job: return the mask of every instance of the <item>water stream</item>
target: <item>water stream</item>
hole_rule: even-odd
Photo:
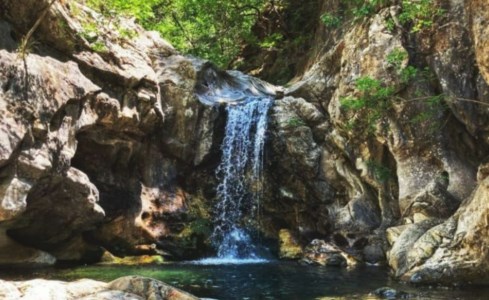
[[[257,249],[249,229],[256,223],[259,212],[259,203],[263,182],[263,160],[268,111],[272,103],[271,99],[267,97],[250,97],[243,102],[236,104],[227,104],[227,121],[224,138],[221,148],[222,155],[221,162],[216,172],[219,183],[217,190],[218,203],[215,208],[214,223],[214,229],[211,239],[213,244],[217,250],[217,257],[203,260],[199,263],[251,263],[264,261],[257,253]]]

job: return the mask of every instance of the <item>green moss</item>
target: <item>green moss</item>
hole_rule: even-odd
[[[91,49],[96,52],[101,54],[106,53],[109,51],[107,47],[104,42],[100,41],[96,41],[90,45]]]
[[[161,264],[165,262],[162,256],[156,255],[150,255],[132,256],[128,256],[120,258],[113,255],[108,252],[105,252],[101,260],[101,264],[105,264],[126,265],[130,265],[153,264]]]
[[[124,276],[136,275],[153,278],[164,281],[168,281],[168,279],[176,280],[186,278],[199,278],[191,270],[173,269],[163,267],[160,265],[153,268],[147,266],[143,268],[140,267],[119,265],[113,266],[105,266],[100,265],[96,266],[81,267],[74,269],[59,272],[54,275],[56,279],[58,279],[70,281],[82,278],[87,278],[104,281],[108,282]]]
[[[301,118],[297,117],[292,117],[288,119],[286,124],[289,126],[294,127],[298,127],[306,125],[306,124]]]
[[[402,48],[397,48],[393,50],[387,55],[386,59],[389,64],[397,69],[401,69],[402,65],[409,57],[407,51]]]
[[[137,31],[125,28],[118,27],[117,31],[118,31],[120,37],[124,40],[131,40],[136,37],[137,37],[138,34]]]
[[[95,42],[100,34],[99,26],[96,23],[89,20],[84,20],[84,22],[82,22],[82,30],[80,33],[81,36],[90,43],[91,43]]]

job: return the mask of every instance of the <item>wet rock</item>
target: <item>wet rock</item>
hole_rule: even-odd
[[[381,265],[385,264],[386,257],[385,253],[387,248],[388,248],[386,244],[385,239],[376,237],[371,237],[369,240],[367,245],[362,249],[362,253],[363,259],[367,264],[374,265]]]
[[[372,292],[371,294],[383,299],[407,299],[412,297],[413,296],[403,291],[399,291],[395,289],[388,287],[381,287]]]
[[[281,229],[279,232],[279,241],[280,245],[279,254],[280,258],[285,259],[297,259],[301,257],[303,253],[303,250],[293,233],[289,230],[285,229]]]
[[[346,254],[345,254],[337,247],[322,240],[315,239],[304,249],[304,256],[300,261],[307,264],[315,264],[323,266],[332,266],[343,267],[347,266],[347,259],[345,258]]]
[[[119,258],[113,255],[109,252],[105,252],[99,262],[103,264],[128,265],[132,265],[151,264],[160,264],[164,262],[163,256],[155,255],[148,255],[130,256]]]

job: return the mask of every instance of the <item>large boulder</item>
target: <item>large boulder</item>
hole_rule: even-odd
[[[438,226],[426,226],[430,230],[417,231],[421,233],[409,238],[410,244],[399,245],[406,240],[401,238],[404,233],[399,237],[399,241],[394,244],[393,250],[401,246],[408,260],[401,265],[390,263],[396,271],[396,275],[405,280],[417,283],[443,283],[448,284],[455,283],[486,284],[489,277],[488,255],[486,250],[488,230],[487,223],[489,212],[487,205],[489,198],[489,177],[480,182],[474,194],[465,201],[457,212],[450,218]],[[391,257],[398,259],[399,255],[391,252]]]
[[[60,299],[73,300],[78,299],[91,300],[110,299],[133,300],[149,300],[153,299],[168,300],[195,300],[199,298],[159,281],[150,278],[146,278],[138,276],[127,276],[115,280],[109,283],[86,279],[70,282],[66,282],[51,280],[38,279],[26,281],[18,281],[12,282],[0,280],[0,297],[7,300],[22,299],[26,300],[31,299],[54,300]]]

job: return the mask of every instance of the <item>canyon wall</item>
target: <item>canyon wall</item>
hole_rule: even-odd
[[[487,260],[487,220],[489,121],[488,4],[483,0],[461,1],[438,1],[441,9],[433,24],[417,30],[398,22],[402,9],[397,5],[385,5],[364,18],[344,18],[339,26],[326,26],[318,20],[304,27],[308,32],[305,49],[287,51],[289,76],[294,77],[283,90],[263,84],[262,89],[277,98],[270,112],[265,168],[265,184],[258,230],[273,242],[285,235],[303,248],[316,238],[326,240],[361,262],[375,264],[387,262],[397,277],[414,282],[484,282],[489,272]],[[97,261],[105,250],[117,255],[158,254],[175,258],[199,257],[213,252],[208,243],[215,195],[215,174],[226,117],[218,98],[209,97],[224,83],[242,91],[256,86],[254,79],[217,70],[209,63],[181,55],[155,33],[147,32],[127,19],[109,20],[76,2],[54,3],[34,34],[35,43],[23,47],[22,38],[50,1],[0,1],[0,216],[0,262],[5,263],[53,263],[57,261]],[[270,51],[256,51],[246,58],[253,74],[272,80],[279,65],[269,64]],[[310,1],[313,14],[347,9],[341,1]],[[86,32],[87,24],[97,24],[97,33]]]

